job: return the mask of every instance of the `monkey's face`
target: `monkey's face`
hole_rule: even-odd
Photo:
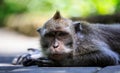
[[[41,46],[43,50],[45,53],[46,54],[51,58],[56,60],[60,60],[66,56],[72,51],[73,45],[72,46],[73,42],[71,35],[70,35],[68,31],[67,33],[64,29],[64,31],[56,30],[52,30],[48,32],[41,36]]]
[[[42,28],[38,29],[38,33],[39,32],[41,36],[41,40],[40,41],[42,49],[47,56],[55,60],[62,60],[64,58],[69,56],[70,52],[72,52],[73,48],[73,42],[72,37],[70,33],[70,26],[72,22],[71,20],[67,19],[61,17],[59,13],[56,13],[53,18],[49,20],[44,24]]]

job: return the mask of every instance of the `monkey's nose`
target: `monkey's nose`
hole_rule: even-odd
[[[59,46],[58,42],[57,44],[56,42],[53,46],[53,48],[58,48]]]
[[[53,48],[58,48],[58,44],[56,47],[54,44]]]

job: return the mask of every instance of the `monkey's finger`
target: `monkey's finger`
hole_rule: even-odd
[[[23,61],[22,65],[23,64],[25,66],[29,66],[36,65],[36,61],[32,59],[28,59],[30,60]]]
[[[40,61],[35,63],[37,64],[35,65],[38,65],[38,67],[53,67],[54,66],[53,62],[49,61]]]
[[[36,54],[40,53],[40,50],[32,48],[29,48],[28,51],[29,54]]]
[[[15,57],[12,62],[13,65],[18,65],[19,63],[19,59],[20,61],[21,56],[17,56],[19,57]]]
[[[14,58],[12,62],[12,64],[17,65],[22,64],[23,61],[29,59],[30,55],[31,54],[22,54],[24,55],[20,55]]]
[[[21,59],[19,60],[21,65],[22,64],[24,64],[22,63],[31,59],[30,55],[31,56],[30,54],[25,54],[27,55],[22,55]]]

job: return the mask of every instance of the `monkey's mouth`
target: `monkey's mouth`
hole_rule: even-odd
[[[54,60],[62,60],[64,58],[63,54],[52,54],[48,56],[50,57],[50,58]]]

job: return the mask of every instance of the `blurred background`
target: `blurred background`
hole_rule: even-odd
[[[42,26],[44,22],[52,17],[56,11],[57,10],[59,10],[64,17],[70,18],[74,21],[75,20],[82,20],[87,21],[93,23],[105,23],[103,24],[119,23],[120,21],[120,0],[0,0],[0,55],[1,57],[6,56],[12,55],[17,56],[15,55],[20,54],[26,51],[27,48],[39,48],[39,39],[38,34],[36,31],[37,28]],[[0,60],[0,62],[4,62],[6,61]]]
[[[81,19],[82,20],[86,20],[91,22],[108,23],[113,22],[117,22],[115,21],[110,21],[104,19],[107,18],[108,15],[109,20],[116,19],[119,15],[120,14],[115,15],[117,16],[113,18],[112,16],[110,19],[110,16],[120,12],[120,0],[0,0],[0,26],[3,27],[8,27],[15,30],[28,35],[32,36],[36,36],[36,29],[39,25],[40,26],[54,14],[56,10],[58,10],[66,17],[74,19],[72,20],[77,20]],[[103,21],[101,21],[101,18],[104,18]],[[89,20],[92,18],[94,20]],[[107,16],[105,16],[106,14]]]

